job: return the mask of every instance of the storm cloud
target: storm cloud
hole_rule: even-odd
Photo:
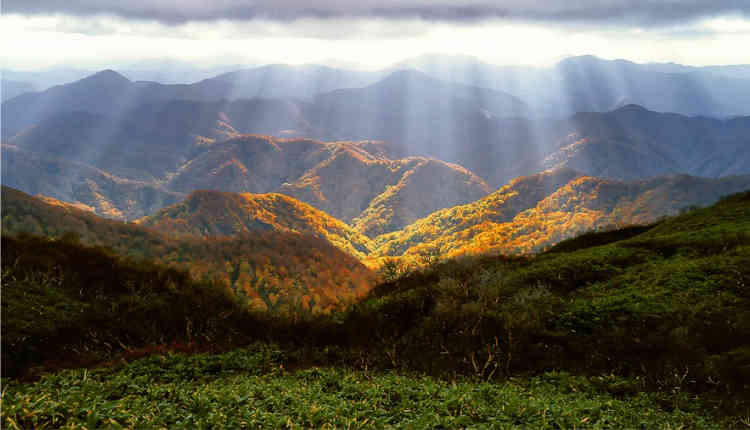
[[[571,23],[582,22],[614,25],[656,26],[733,13],[750,16],[750,2],[743,0],[513,0],[488,1],[484,0],[467,0],[457,1],[435,0],[327,0],[312,2],[304,0],[217,0],[211,1],[179,0],[4,0],[2,12],[28,15],[65,14],[83,16],[106,14],[125,18],[156,20],[165,24],[179,24],[190,21],[235,20],[257,19],[287,21],[305,18],[350,18],[415,19],[456,22],[463,22],[497,18],[512,20]]]

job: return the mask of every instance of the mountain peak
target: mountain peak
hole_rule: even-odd
[[[400,81],[404,80],[425,79],[435,81],[437,80],[433,78],[423,72],[412,69],[399,69],[387,75],[383,81]]]
[[[110,69],[106,69],[101,71],[82,79],[81,81],[93,82],[102,83],[110,83],[119,84],[130,83],[131,81],[119,73]]]
[[[606,61],[596,56],[588,54],[590,55],[572,56],[565,58],[558,62],[557,66],[572,64],[594,63]]]
[[[616,109],[611,112],[616,113],[647,113],[652,111],[650,111],[641,105],[630,103]]]

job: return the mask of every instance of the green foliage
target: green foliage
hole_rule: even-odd
[[[2,399],[2,428],[208,428],[382,428],[386,427],[435,428],[489,427],[494,428],[712,428],[738,425],[731,420],[717,421],[684,393],[665,396],[641,391],[642,381],[611,376],[588,377],[574,376],[564,372],[551,372],[498,384],[467,379],[443,380],[416,374],[389,372],[367,372],[338,367],[310,367],[290,372],[283,369],[289,354],[275,345],[255,344],[247,348],[220,355],[157,355],[128,364],[90,370],[74,370],[46,376],[31,385],[10,381],[5,384]]]
[[[152,343],[187,342],[231,342],[239,333],[233,325],[247,313],[241,309],[231,295],[218,284],[193,282],[185,272],[155,266],[146,262],[122,261],[105,250],[87,247],[65,239],[57,241],[34,237],[12,238],[2,236],[2,304],[2,335],[3,375],[12,375],[32,364],[39,364],[48,360],[63,361],[67,359],[92,360],[102,359],[116,352]]]

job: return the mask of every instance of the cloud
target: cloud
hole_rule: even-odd
[[[498,0],[462,0],[458,1],[438,0],[320,0],[313,3],[309,0],[78,0],[4,0],[3,5],[4,13],[15,13],[27,15],[47,15],[57,13],[81,16],[105,14],[134,19],[155,20],[165,24],[180,24],[190,21],[238,20],[256,20],[289,21],[307,18],[327,19],[366,18],[401,19],[417,19],[433,21],[467,22],[497,18],[512,20],[541,21],[564,23],[580,22],[635,26],[658,26],[721,15],[734,14],[750,16],[750,3],[746,0]]]

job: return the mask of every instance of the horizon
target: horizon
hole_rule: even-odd
[[[429,54],[470,56],[493,65],[548,67],[570,56],[593,55],[607,60],[624,59],[638,63],[673,63],[695,66],[748,64],[750,60],[740,55],[750,43],[750,6],[734,0],[716,1],[707,7],[693,0],[633,2],[629,0],[615,0],[602,4],[586,1],[570,5],[563,1],[536,2],[467,0],[455,5],[447,1],[429,2],[422,0],[383,3],[365,0],[343,3],[325,0],[311,7],[296,0],[270,1],[229,0],[217,3],[163,1],[156,4],[139,0],[123,5],[116,2],[81,0],[67,4],[45,0],[26,1],[5,0],[0,18],[0,48],[4,53],[3,70],[43,70],[49,68],[103,69],[166,59],[206,68],[268,64],[320,64],[349,69],[378,70],[408,59]]]
[[[125,71],[155,71],[166,67],[189,67],[196,70],[208,72],[221,69],[222,72],[257,68],[277,65],[294,67],[309,66],[320,66],[343,70],[373,72],[395,69],[403,63],[423,58],[440,58],[441,60],[472,61],[498,67],[517,67],[544,70],[552,69],[561,62],[570,59],[592,57],[599,60],[614,62],[622,61],[640,65],[667,65],[682,66],[694,68],[743,66],[750,67],[750,61],[725,64],[693,64],[670,61],[637,61],[629,58],[619,57],[606,57],[586,53],[562,56],[549,64],[532,65],[517,63],[496,63],[477,56],[457,54],[448,54],[437,52],[426,52],[415,56],[408,57],[377,67],[365,67],[361,65],[332,59],[324,59],[319,61],[301,62],[294,62],[254,61],[207,65],[194,63],[175,57],[145,57],[135,61],[86,66],[77,66],[65,63],[26,68],[3,65],[1,70],[11,72],[39,73],[68,70],[72,71],[96,73],[107,70],[113,70],[119,73]]]

